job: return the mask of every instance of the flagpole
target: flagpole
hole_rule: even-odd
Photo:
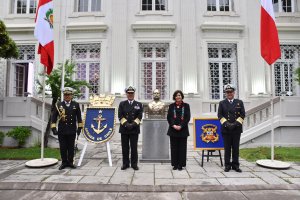
[[[58,160],[54,158],[44,158],[44,126],[45,120],[44,122],[45,116],[44,118],[45,112],[45,85],[46,71],[46,67],[44,66],[43,72],[42,85],[43,89],[42,90],[42,113],[41,132],[41,158],[39,159],[30,160],[24,164],[28,167],[35,167],[33,168],[44,167],[54,165],[58,162]]]
[[[42,120],[41,137],[41,159],[43,162],[44,156],[44,120],[45,116],[44,118],[45,110],[45,83],[46,71],[46,67],[44,67],[43,78],[42,83],[43,87],[42,94]]]
[[[273,79],[274,75],[273,77],[273,64],[269,66],[270,68],[270,89],[271,95],[269,96],[271,96],[270,100],[271,112],[271,161],[274,161],[274,104],[273,100],[274,96]]]
[[[273,82],[274,76],[274,68],[273,70],[274,65],[272,64],[267,66],[271,67],[270,68],[270,100],[271,114],[270,118],[271,144],[271,159],[266,159],[258,160],[256,161],[257,165],[264,167],[275,169],[288,169],[290,166],[290,164],[286,162],[279,161],[274,159],[274,153],[275,155],[274,147],[275,149],[274,140],[274,101],[273,103],[274,95],[274,86]]]
[[[68,1],[65,1],[64,18],[65,18],[64,23],[64,33],[63,50],[63,59],[62,68],[61,85],[61,102],[63,99],[63,92],[64,88],[65,74],[65,45],[67,38],[67,33],[66,29],[67,23],[67,15]]]

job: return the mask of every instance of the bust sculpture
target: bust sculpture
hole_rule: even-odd
[[[156,88],[153,92],[153,101],[148,104],[148,114],[149,118],[165,118],[165,103],[161,101],[160,102],[161,95],[159,90],[157,89]]]

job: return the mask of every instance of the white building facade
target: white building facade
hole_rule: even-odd
[[[161,90],[163,100],[172,102],[172,95],[175,90],[180,89],[186,94],[186,101],[191,104],[193,117],[205,115],[215,116],[218,102],[224,98],[223,85],[229,83],[236,85],[237,89],[236,96],[245,101],[247,109],[255,107],[268,100],[270,96],[270,68],[260,56],[260,1],[232,0],[66,0],[62,1],[54,0],[55,63],[63,63],[65,59],[70,59],[77,63],[75,79],[85,80],[94,86],[90,89],[84,87],[78,102],[86,102],[90,94],[115,94],[119,100],[124,99],[124,88],[129,85],[137,87],[136,98],[144,103],[152,99],[152,91],[156,88]],[[15,60],[0,60],[0,97],[6,97],[25,96],[29,94],[37,95],[35,83],[42,68],[39,63],[39,57],[37,53],[37,40],[33,37],[35,12],[38,0],[9,0],[0,2],[0,19],[4,21],[11,36],[18,45],[20,54],[19,58]],[[299,86],[295,81],[295,69],[300,66],[300,0],[273,0],[282,53],[281,57],[274,65],[274,87],[276,96],[286,95],[299,96]]]

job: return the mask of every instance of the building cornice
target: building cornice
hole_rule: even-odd
[[[72,22],[67,24],[67,31],[85,31],[90,30],[103,32],[107,31],[108,27],[109,26],[101,22],[86,22],[84,23]]]
[[[6,24],[7,31],[10,32],[17,32],[32,31],[33,33],[35,26],[35,24],[33,23],[31,24]]]
[[[288,32],[300,32],[300,23],[278,23],[276,24],[277,26],[278,31],[285,32],[285,31]]]
[[[245,26],[239,23],[233,22],[205,22],[199,26],[202,31],[220,31],[218,30],[227,31],[233,31],[240,32],[244,31],[245,27]]]
[[[175,24],[170,21],[136,21],[135,23],[131,25],[132,29],[135,31],[174,31],[176,28],[176,24]]]

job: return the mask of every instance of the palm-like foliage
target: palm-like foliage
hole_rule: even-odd
[[[51,110],[52,112],[54,108],[55,110],[55,105],[60,97],[61,93],[62,71],[63,64],[58,64],[58,67],[53,70],[52,71],[50,75],[46,75],[46,79],[45,84],[51,88],[52,96],[52,105]],[[85,81],[79,80],[75,80],[73,79],[75,72],[76,74],[75,68],[76,64],[75,63],[68,60],[67,60],[64,65],[64,86],[66,87],[70,87],[74,89],[74,97],[77,97],[80,92],[80,88],[84,86],[90,87],[89,83]],[[46,129],[44,141],[45,147],[47,147],[48,139],[50,132],[51,117],[50,115]],[[40,95],[42,92],[42,84],[38,81],[37,81]]]
[[[6,27],[3,21],[0,20],[0,58],[6,58],[4,59],[13,58],[18,58],[18,51],[17,47],[15,43],[10,37],[6,29]]]

